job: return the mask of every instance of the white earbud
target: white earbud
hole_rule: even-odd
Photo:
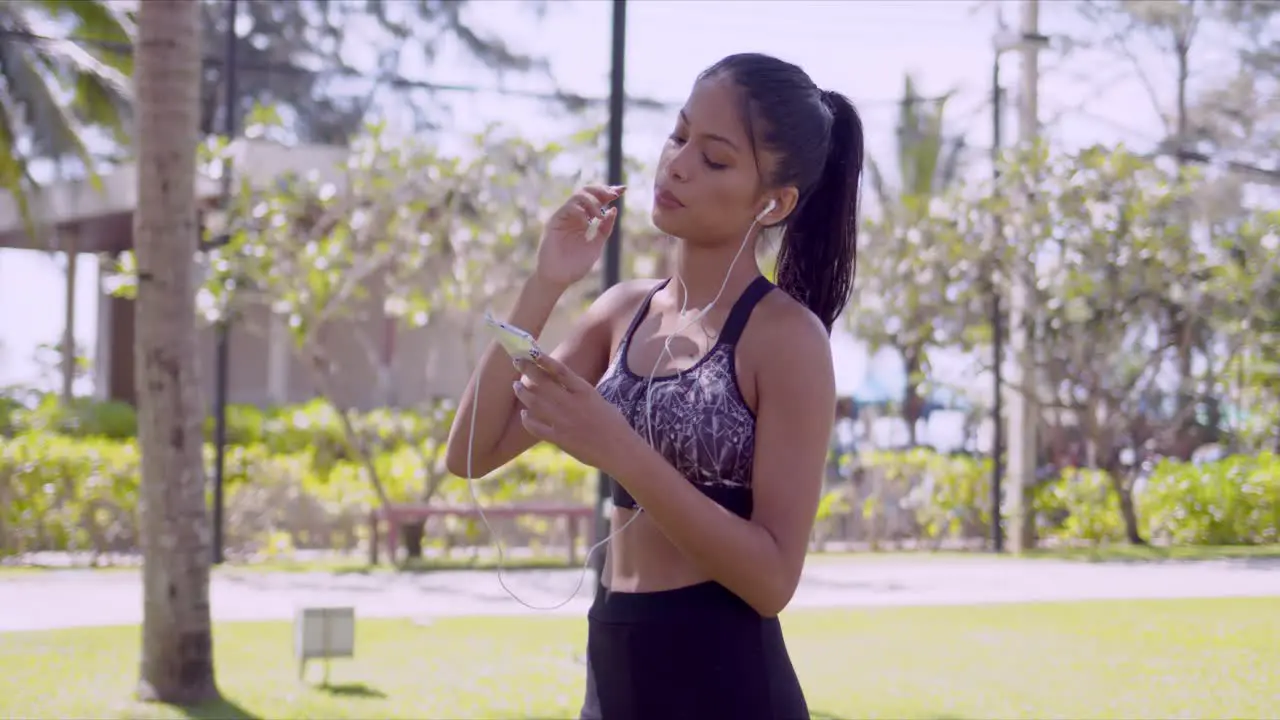
[[[757,223],[762,222],[766,215],[771,212],[777,207],[777,203],[776,199],[771,199],[766,207],[757,215],[755,219]]]

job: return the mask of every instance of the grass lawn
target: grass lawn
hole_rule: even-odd
[[[1256,718],[1280,716],[1280,599],[1141,601],[793,612],[784,617],[790,647],[816,718],[916,718],[958,720],[966,718]],[[47,718],[575,718],[582,691],[585,622],[576,618],[453,618],[421,626],[408,621],[360,621],[356,659],[334,661],[329,688],[317,687],[321,667],[309,668],[310,683],[300,682],[291,655],[291,627],[285,623],[224,624],[215,630],[217,677],[227,701],[220,706],[186,710],[135,704],[130,698],[137,672],[138,629],[125,627],[0,634],[0,717]]]

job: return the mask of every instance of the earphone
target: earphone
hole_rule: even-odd
[[[777,207],[777,199],[770,199],[768,204],[755,218],[756,223],[762,222],[765,217]]]
[[[587,551],[579,579],[571,593],[563,600],[551,606],[536,606],[525,601],[507,586],[503,578],[505,559],[502,544],[485,514],[476,491],[473,469],[474,442],[480,385],[478,374],[473,387],[472,408],[468,439],[466,471],[468,488],[479,517],[493,539],[498,553],[497,577],[500,585],[506,593],[519,603],[530,609],[548,611],[559,609],[573,600],[581,589],[594,552],[622,532],[645,512],[641,506],[624,524],[590,547]],[[748,244],[757,225],[778,206],[776,199],[770,199],[768,205],[755,217],[729,267],[719,290],[711,302],[696,315],[668,336],[646,380],[645,417],[647,440],[650,446],[656,448],[652,432],[652,393],[658,368],[665,357],[674,359],[670,349],[672,341],[681,333],[706,316],[719,300],[726,288],[734,267]],[[677,275],[683,292],[680,314],[682,318],[687,308],[688,292],[682,278]],[[596,226],[594,217],[586,233],[587,243],[594,240]],[[537,352],[535,344],[529,356],[536,361]],[[674,378],[680,378],[684,371],[677,370]],[[619,362],[627,362],[624,356]]]

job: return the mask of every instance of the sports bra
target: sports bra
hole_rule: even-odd
[[[746,288],[732,307],[716,344],[691,367],[673,374],[654,376],[651,396],[648,400],[650,380],[632,371],[626,359],[634,333],[647,314],[654,295],[671,281],[668,277],[648,293],[632,321],[609,366],[596,387],[603,397],[620,410],[632,427],[648,442],[650,421],[654,448],[700,491],[736,515],[749,519],[753,512],[752,475],[754,457],[756,417],[744,399],[736,376],[735,347],[756,304],[775,287],[767,278],[759,277]],[[638,504],[616,480],[611,482],[611,497],[615,506],[634,510]]]

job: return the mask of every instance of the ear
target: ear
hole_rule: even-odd
[[[762,213],[759,222],[762,226],[769,227],[777,224],[783,221],[793,212],[798,201],[798,189],[793,186],[789,186],[770,192],[761,207],[762,212],[769,207],[769,201],[775,201],[772,209]]]

